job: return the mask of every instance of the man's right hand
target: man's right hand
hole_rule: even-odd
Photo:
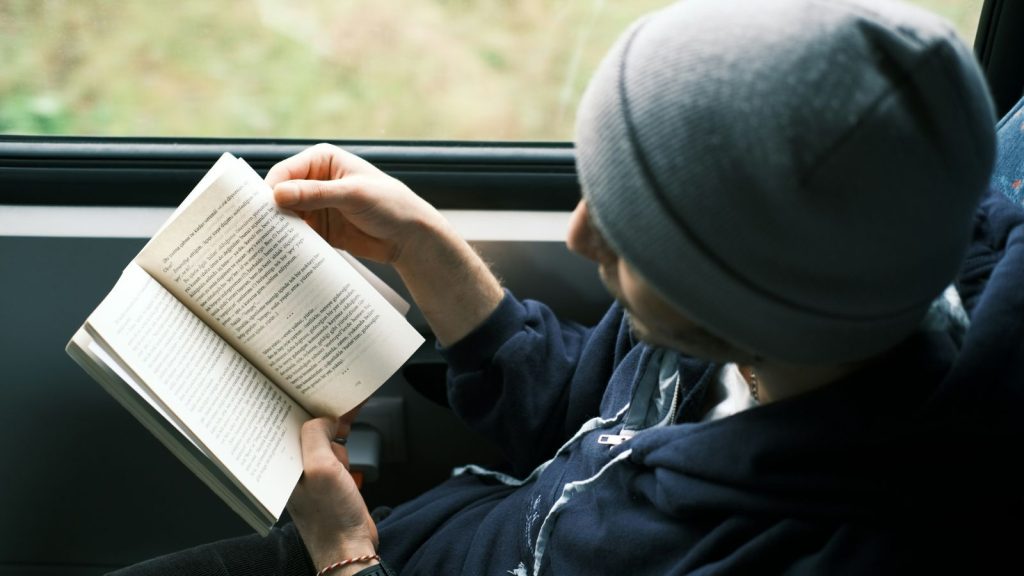
[[[395,265],[400,268],[408,246],[414,244],[413,239],[443,233],[448,224],[437,210],[399,181],[391,177],[360,157],[328,144],[318,144],[275,165],[268,173],[266,181],[274,190],[275,201],[282,207],[294,210],[329,243],[356,256]]]
[[[329,144],[318,144],[275,165],[265,179],[274,190],[275,201],[282,207],[294,210],[330,244],[358,257],[393,264],[442,346],[451,344],[463,337],[490,315],[504,296],[501,286],[478,255],[452,228],[445,218],[432,206],[404,185],[361,158]]]

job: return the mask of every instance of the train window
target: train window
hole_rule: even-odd
[[[234,0],[212,3],[201,0],[5,0],[0,7],[0,134],[42,134],[114,136],[551,141],[566,141],[572,137],[575,108],[586,82],[611,43],[632,19],[671,0],[525,0],[510,2],[503,0],[354,0],[350,1]],[[917,0],[920,4],[952,19],[965,37],[972,40],[983,0]]]
[[[943,16],[952,22],[963,39],[970,45],[974,41],[984,0],[907,0],[912,4],[918,5]]]
[[[567,140],[571,137],[575,106],[588,78],[608,47],[632,19],[670,0],[593,1],[385,0],[295,2],[291,0],[235,0],[212,3],[201,0],[118,1],[110,0],[25,1],[0,3],[0,53],[7,55],[0,70],[0,132],[130,136],[179,136],[471,140]]]

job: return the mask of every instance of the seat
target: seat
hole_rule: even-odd
[[[991,182],[991,186],[1018,204],[1024,205],[1024,97],[996,124],[997,138],[997,158]]]

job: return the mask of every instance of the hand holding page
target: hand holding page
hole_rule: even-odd
[[[310,415],[339,417],[362,402],[407,360],[424,340],[386,299],[344,258],[295,215],[275,206],[269,186],[242,161],[225,154],[126,270],[118,284],[68,346],[68,352],[147,427],[256,528],[264,533],[277,519],[301,472],[298,432]]]
[[[359,404],[403,363],[423,340],[369,283],[295,214],[277,208],[270,189],[257,174],[238,159],[235,166],[217,177],[201,196],[194,199],[136,258],[140,265],[259,368],[316,416],[344,414]]]

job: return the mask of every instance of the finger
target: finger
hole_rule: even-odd
[[[337,419],[337,427],[336,436],[346,438],[351,434],[352,424],[352,420],[348,420],[343,416]]]
[[[335,435],[337,427],[337,419],[324,417],[308,421],[303,425],[300,438],[303,457],[303,469],[308,478],[315,481],[321,480],[325,475],[328,479],[335,474],[339,460],[332,447],[336,445],[332,441]]]
[[[303,211],[310,216],[306,218],[306,223],[323,238],[329,241],[330,237],[329,214],[324,210],[317,210],[313,211]]]
[[[365,404],[367,400],[364,401],[348,412],[337,418],[337,426],[334,440],[340,437],[346,439],[346,443],[341,443],[334,441],[332,448],[337,458],[342,462],[346,469],[350,469],[349,462],[349,456],[347,448],[347,438],[351,435],[353,423],[354,423],[360,410]]]
[[[269,170],[265,179],[268,185],[272,187],[279,183],[287,180],[312,178],[317,179],[333,179],[340,176],[331,175],[329,171],[333,166],[332,157],[339,153],[340,149],[328,144],[321,143],[306,149],[278,163]],[[336,164],[340,167],[341,163]]]
[[[371,174],[381,172],[375,166],[363,158],[330,144],[320,143],[280,162],[270,169],[265,179],[268,185],[273,187],[282,182],[299,179],[326,180],[336,180],[350,174],[361,173]]]
[[[274,199],[279,206],[294,210],[313,210],[330,207],[336,208],[344,212],[362,211],[360,205],[362,199],[357,186],[358,182],[353,179],[329,180],[328,181],[312,180],[292,180],[281,183],[274,187]]]
[[[347,431],[351,429],[351,426],[357,418],[360,411],[369,399],[362,402],[354,408],[349,411],[338,418],[339,422],[339,435],[344,431],[347,436]]]
[[[336,459],[340,462],[346,470],[350,470],[349,456],[347,446],[332,442],[331,447],[333,453]]]

